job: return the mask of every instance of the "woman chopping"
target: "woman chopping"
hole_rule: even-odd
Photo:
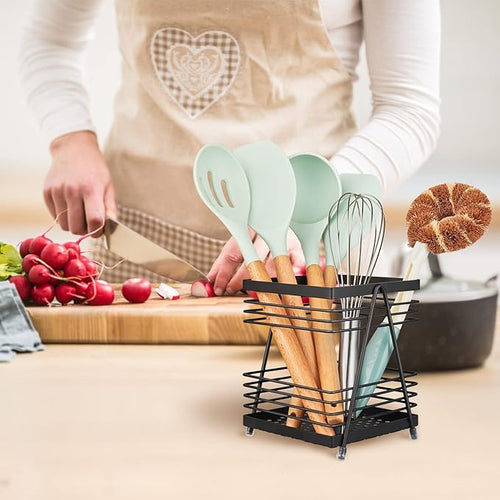
[[[206,143],[221,143],[230,149],[262,139],[272,140],[288,154],[307,151],[329,158],[339,173],[359,172],[377,175],[388,192],[419,168],[435,147],[439,131],[439,80],[440,16],[438,0],[196,0],[115,0],[122,68],[121,86],[115,100],[113,124],[102,151],[89,113],[87,92],[84,86],[82,56],[104,0],[35,0],[21,48],[21,72],[29,103],[51,148],[52,164],[46,176],[44,198],[49,211],[63,229],[80,235],[100,228],[106,215],[112,216],[208,273],[217,295],[237,293],[246,274],[237,245],[222,224],[199,199],[191,177],[196,152]],[[358,131],[350,108],[361,42],[365,41],[373,105],[370,121]],[[145,270],[125,261],[106,277],[116,282],[139,275],[158,281]],[[292,235],[288,244],[293,263],[300,267],[303,259],[299,244]],[[98,249],[100,259],[110,265],[118,259]],[[255,243],[264,258],[267,250],[258,237]]]

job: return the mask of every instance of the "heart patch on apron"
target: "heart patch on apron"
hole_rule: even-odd
[[[207,31],[195,37],[183,30],[176,28],[165,28],[159,30],[154,34],[151,45],[151,54],[156,73],[165,90],[187,115],[193,119],[199,116],[222,97],[230,88],[234,81],[240,65],[241,58],[239,45],[231,35],[222,31]]]

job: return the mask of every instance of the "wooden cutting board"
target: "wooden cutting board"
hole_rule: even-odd
[[[179,285],[181,298],[177,300],[164,300],[153,294],[147,302],[142,304],[129,304],[118,292],[114,303],[109,306],[74,305],[46,307],[28,307],[27,309],[43,342],[48,343],[121,343],[144,344],[263,344],[267,338],[268,328],[249,324],[242,321],[250,316],[242,312],[250,305],[244,303],[246,296],[230,297],[198,298],[189,295],[189,285]]]

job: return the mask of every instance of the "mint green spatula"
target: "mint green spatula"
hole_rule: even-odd
[[[252,201],[249,216],[249,224],[268,246],[274,261],[278,280],[281,283],[296,284],[296,279],[292,264],[289,257],[287,243],[287,234],[295,204],[296,194],[296,185],[295,176],[290,161],[284,152],[275,143],[265,140],[238,147],[233,153],[244,170],[249,184]],[[302,329],[297,328],[296,333],[314,377],[318,381],[313,339],[309,332]],[[298,295],[283,295],[282,300],[288,307],[287,312],[291,317],[292,324],[297,327],[308,326],[300,318],[304,316],[302,300]]]

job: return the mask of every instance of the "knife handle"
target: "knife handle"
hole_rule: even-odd
[[[264,312],[276,315],[269,318],[269,321],[279,325],[271,328],[276,343],[287,366],[294,384],[308,387],[308,389],[296,387],[301,397],[308,398],[313,398],[318,401],[303,399],[304,406],[311,411],[308,412],[309,418],[313,423],[314,430],[321,434],[333,436],[334,432],[331,427],[318,424],[327,424],[324,413],[325,408],[318,390],[318,386],[310,369],[307,360],[288,318],[278,316],[285,314],[283,308],[270,305],[263,306]],[[262,261],[252,261],[247,266],[251,279],[257,281],[272,282]],[[259,302],[281,305],[281,301],[278,294],[263,292],[256,292]]]

